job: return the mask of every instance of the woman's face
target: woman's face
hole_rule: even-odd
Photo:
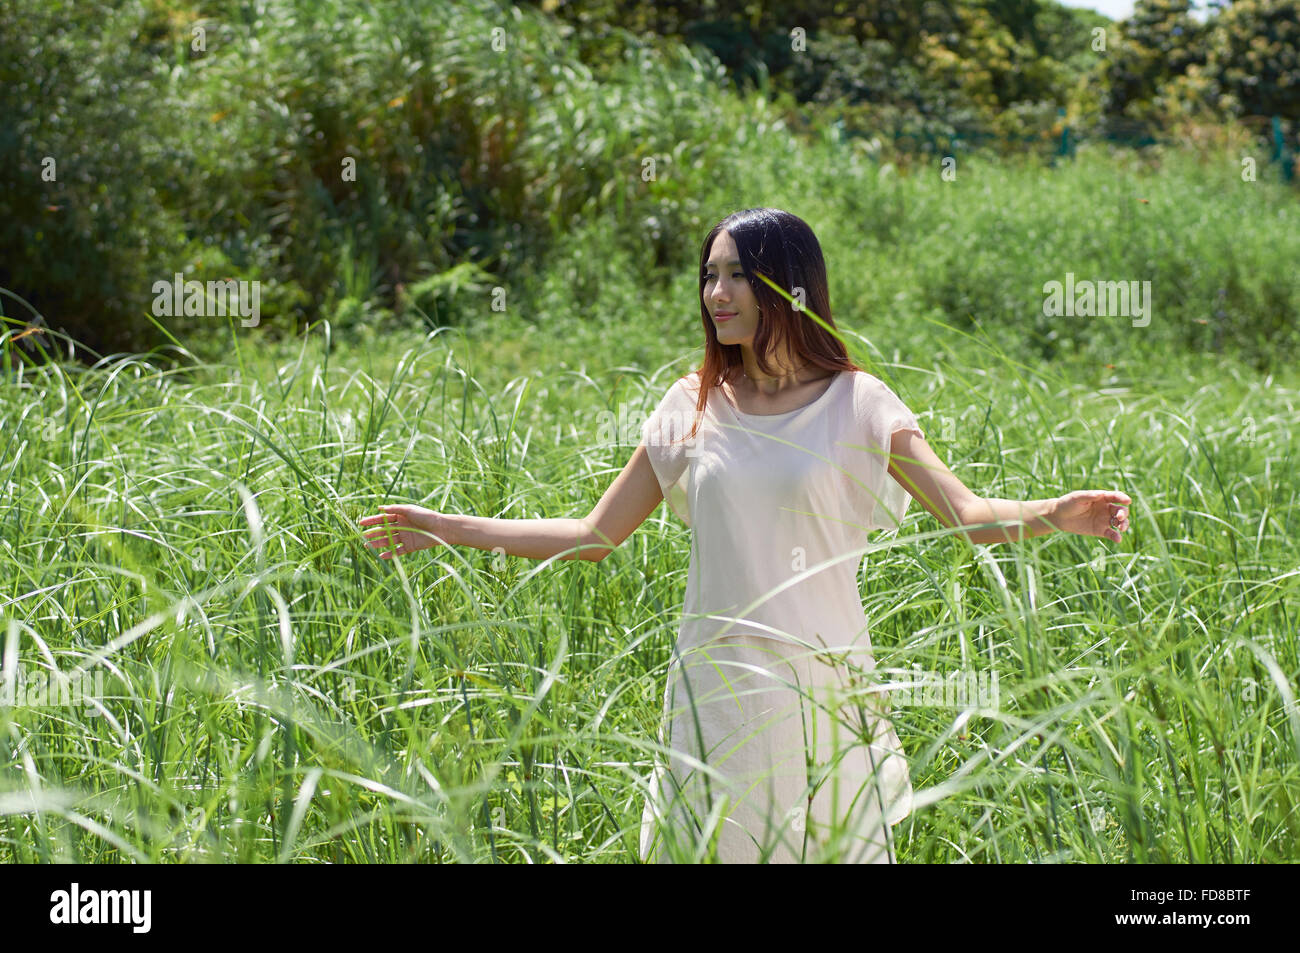
[[[758,325],[758,301],[741,268],[735,243],[728,231],[722,229],[714,239],[705,267],[705,281],[703,289],[703,300],[714,325],[720,345],[731,345],[751,342]]]

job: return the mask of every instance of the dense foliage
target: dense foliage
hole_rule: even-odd
[[[509,307],[532,302],[583,232],[610,227],[618,260],[634,270],[643,296],[690,266],[695,238],[733,205],[716,183],[756,182],[757,150],[832,150],[812,164],[834,164],[847,139],[883,171],[960,156],[983,144],[1052,160],[1063,147],[1063,121],[1086,131],[1105,116],[1148,124],[1209,112],[1216,123],[1273,109],[1288,123],[1297,115],[1295,0],[1246,0],[1200,28],[1177,2],[1141,3],[1131,21],[1108,28],[1106,51],[1091,48],[1099,16],[1035,0],[935,0],[922,4],[816,2],[803,5],[793,26],[781,13],[733,2],[712,4],[706,18],[692,3],[589,2],[517,7],[439,0],[373,5],[351,0],[213,0],[195,6],[171,0],[17,0],[0,7],[0,283],[30,303],[47,322],[102,352],[163,342],[155,321],[173,331],[222,331],[222,321],[151,316],[152,283],[173,277],[261,281],[264,334],[284,333],[321,318],[376,333],[394,319],[457,324],[495,288],[509,289]],[[1280,309],[1296,299],[1289,280],[1253,275],[1231,255],[1205,264],[1197,282],[1231,297],[1240,285],[1281,279],[1286,287],[1239,295],[1244,343],[1269,356]],[[973,294],[942,298],[950,319],[1004,320],[995,302],[1031,302],[1042,281],[1003,255]],[[831,178],[820,187],[869,212],[867,227],[896,241],[933,226],[898,207],[889,185]],[[1219,166],[1270,158],[1267,146],[1232,140],[1238,154],[1201,156]],[[766,95],[748,100],[727,88],[757,78]],[[967,220],[960,227],[978,248],[997,240]],[[28,310],[8,298],[0,303],[14,322],[32,319]],[[1182,299],[1191,321],[1210,305]],[[806,36],[806,49],[791,49],[794,26]]]

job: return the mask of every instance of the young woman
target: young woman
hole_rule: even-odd
[[[722,862],[895,862],[891,828],[911,812],[910,776],[880,688],[871,684],[874,659],[856,577],[869,531],[897,528],[912,496],[946,527],[960,527],[971,543],[995,543],[1060,530],[1121,541],[1131,498],[1116,491],[1077,491],[1055,499],[1021,502],[977,497],[932,452],[913,414],[886,384],[856,366],[835,334],[822,251],[810,227],[796,216],[774,209],[748,209],[726,217],[709,232],[700,251],[699,295],[706,350],[702,368],[674,382],[647,421],[632,459],[585,519],[504,520],[454,515],[397,503],[359,521],[369,545],[387,559],[443,542],[533,558],[602,558],[632,533],[663,499],[693,531],[683,618],[665,689],[663,741],[670,757],[654,769],[640,829],[642,860],[715,857]],[[766,284],[760,274],[787,291],[797,306]]]

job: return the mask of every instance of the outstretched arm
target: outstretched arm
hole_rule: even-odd
[[[1058,498],[1023,501],[979,497],[962,483],[937,456],[922,436],[908,430],[898,430],[891,437],[890,475],[946,527],[982,527],[967,529],[964,535],[973,544],[991,544],[1034,537],[1058,530],[1120,541],[1129,524],[1127,510],[1132,498],[1120,491],[1090,490],[1075,491]],[[1009,522],[1011,526],[991,527],[983,524]]]
[[[600,561],[630,535],[664,499],[644,445],[639,445],[629,461],[586,518],[504,519],[441,513],[411,504],[392,504],[380,506],[381,513],[359,519],[368,547],[381,550],[381,558],[405,555],[437,544],[464,545],[474,548],[536,559],[558,558]]]

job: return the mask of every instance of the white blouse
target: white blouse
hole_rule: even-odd
[[[913,414],[885,383],[865,371],[839,373],[820,397],[800,409],[771,416],[739,412],[718,387],[712,388],[696,437],[690,438],[699,390],[698,371],[675,381],[642,428],[642,436],[667,504],[692,530],[691,552],[679,645],[681,651],[724,635],[744,634],[815,647],[871,644],[856,578],[870,530],[897,530],[912,497],[888,472],[891,434],[910,429],[925,437]]]

